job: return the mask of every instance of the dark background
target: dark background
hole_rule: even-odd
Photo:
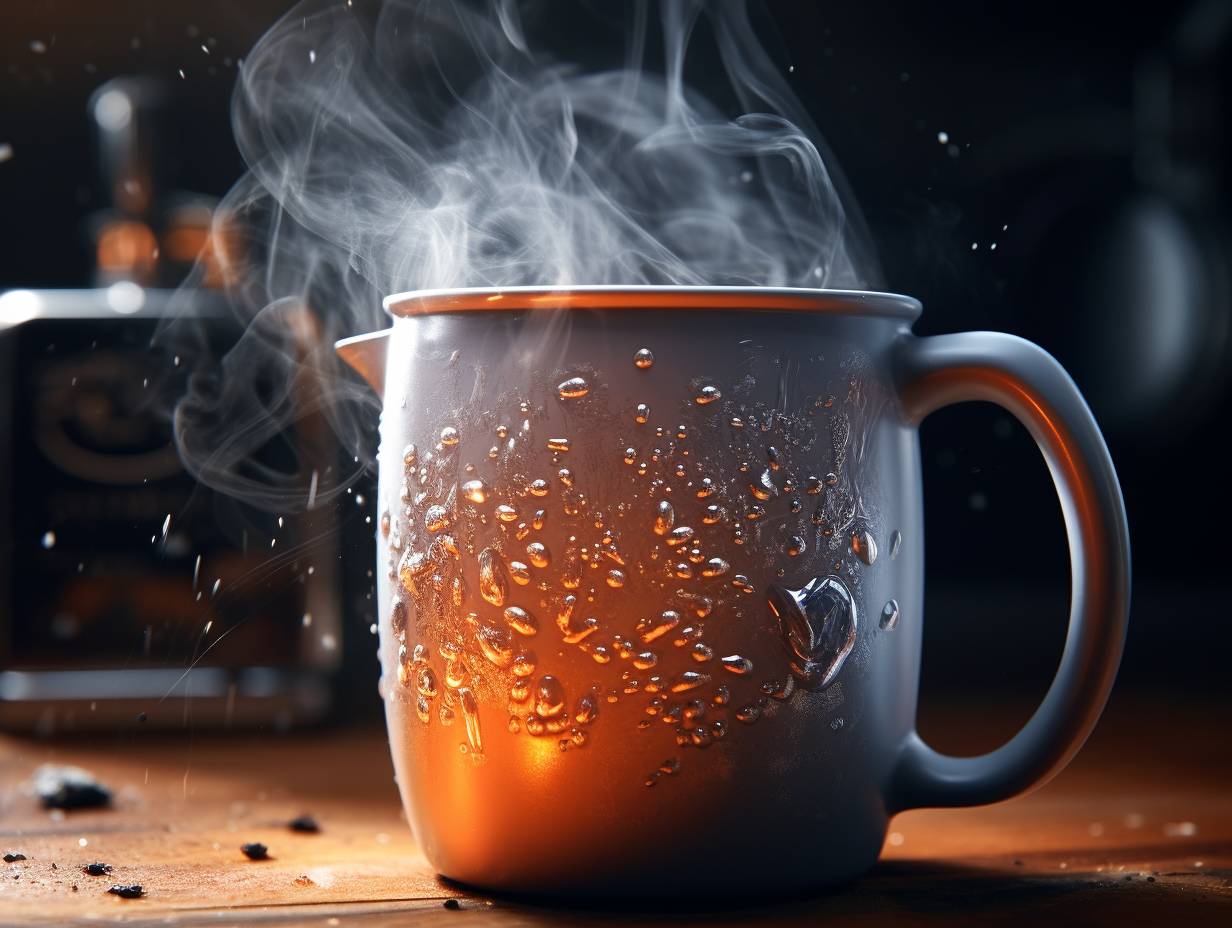
[[[1069,367],[1106,428],[1129,511],[1136,574],[1130,637],[1117,698],[1227,697],[1229,647],[1225,430],[1228,419],[1228,216],[1229,19],[1223,3],[1182,3],[1132,10],[1120,3],[792,3],[769,4],[767,41],[817,122],[863,209],[883,263],[885,288],[913,294],[925,303],[921,335],[983,327],[1018,333],[1042,343]],[[86,111],[88,95],[108,77],[138,73],[166,78],[170,96],[159,168],[168,187],[220,196],[243,170],[229,133],[228,108],[236,61],[288,4],[259,0],[170,3],[151,0],[32,0],[0,10],[0,141],[13,151],[0,169],[0,288],[87,286],[93,269],[87,217],[105,204]],[[1042,461],[1023,429],[998,410],[980,405],[942,411],[922,427],[927,512],[928,606],[923,697],[1032,701],[1043,692],[1060,651],[1068,592],[1067,556],[1058,504]],[[370,564],[364,528],[353,543],[353,561]]]

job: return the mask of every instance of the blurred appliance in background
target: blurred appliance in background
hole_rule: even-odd
[[[151,350],[151,339],[171,304],[174,285],[202,254],[209,287],[213,204],[203,197],[157,195],[155,137],[159,87],[145,80],[117,80],[100,87],[90,104],[113,206],[93,219],[98,289],[0,293],[0,728],[63,732],[131,725],[208,727],[303,724],[326,716],[343,653],[337,526],[333,506],[282,518],[247,511],[198,483],[184,470],[172,440],[167,401],[180,393],[184,373],[173,360]],[[204,290],[175,299],[177,313],[189,312],[209,342],[224,346],[239,335],[220,295]],[[288,460],[328,475],[334,453],[324,421],[301,420],[285,438]],[[306,308],[296,329],[308,353],[317,327]]]
[[[1199,0],[1186,6],[1162,46],[1139,61],[1131,111],[1109,109],[1024,125],[981,146],[979,184],[1008,192],[993,208],[1009,225],[1000,241],[1022,270],[1022,277],[1008,282],[1017,304],[1013,328],[1054,351],[1078,381],[1105,429],[1125,437],[1156,438],[1198,423],[1223,394],[1232,357],[1232,240],[1224,218],[1232,207],[1232,167],[1223,110],[1230,93],[1226,50],[1232,35],[1232,5],[1223,0]]]

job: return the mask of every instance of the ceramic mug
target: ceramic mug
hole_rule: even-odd
[[[1043,349],[996,332],[916,338],[917,300],[893,294],[790,289],[578,287],[420,292],[387,298],[392,328],[340,342],[337,349],[382,395],[378,535],[381,683],[397,780],[407,816],[430,863],[445,877],[493,890],[559,896],[707,898],[814,889],[855,878],[876,861],[890,815],[912,807],[980,804],[1004,799],[1049,779],[1078,751],[1105,704],[1123,649],[1130,581],[1126,520],[1116,475],[1098,428],[1073,382]],[[958,759],[934,752],[915,732],[923,601],[923,514],[917,424],[933,409],[970,399],[996,402],[1023,422],[1044,453],[1062,504],[1074,577],[1068,634],[1056,677],[1034,717],[1007,744],[985,756]]]

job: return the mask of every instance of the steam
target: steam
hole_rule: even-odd
[[[299,4],[264,36],[243,63],[233,103],[233,131],[249,172],[226,197],[219,215],[232,246],[217,255],[231,311],[244,333],[219,364],[201,361],[175,413],[181,453],[202,481],[244,500],[281,508],[303,506],[311,479],[318,504],[341,491],[355,470],[323,480],[295,459],[295,447],[269,448],[295,422],[322,420],[364,461],[378,403],[332,356],[333,339],[382,328],[381,296],[423,288],[570,284],[741,285],[858,288],[874,283],[875,266],[862,225],[824,157],[819,136],[785,78],[785,68],[767,55],[741,2],[597,5],[583,24],[575,4],[544,4],[540,10],[451,0],[388,0],[372,11],[333,1]],[[163,334],[167,343],[201,359],[205,336],[181,319]],[[604,65],[602,38],[614,29],[624,41],[623,57]],[[692,88],[699,55],[707,96]],[[615,10],[629,14],[622,24],[603,19]]]

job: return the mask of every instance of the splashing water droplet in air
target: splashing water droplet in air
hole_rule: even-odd
[[[813,579],[801,589],[794,590],[772,585],[768,593],[768,606],[778,622],[780,633],[792,656],[790,663],[793,675],[807,688],[814,690],[823,689],[834,681],[855,644],[858,624],[855,603],[850,591],[838,576]]]
[[[650,349],[646,348],[640,348],[635,353],[633,359],[634,364],[637,368],[645,370],[651,368],[654,363],[654,356]]]
[[[880,619],[879,625],[882,630],[890,631],[894,629],[898,622],[900,614],[899,605],[895,599],[889,599],[883,608]]]
[[[589,391],[589,385],[585,379],[581,377],[574,377],[564,381],[557,386],[558,394],[561,399],[575,399],[583,397],[587,395]]]

